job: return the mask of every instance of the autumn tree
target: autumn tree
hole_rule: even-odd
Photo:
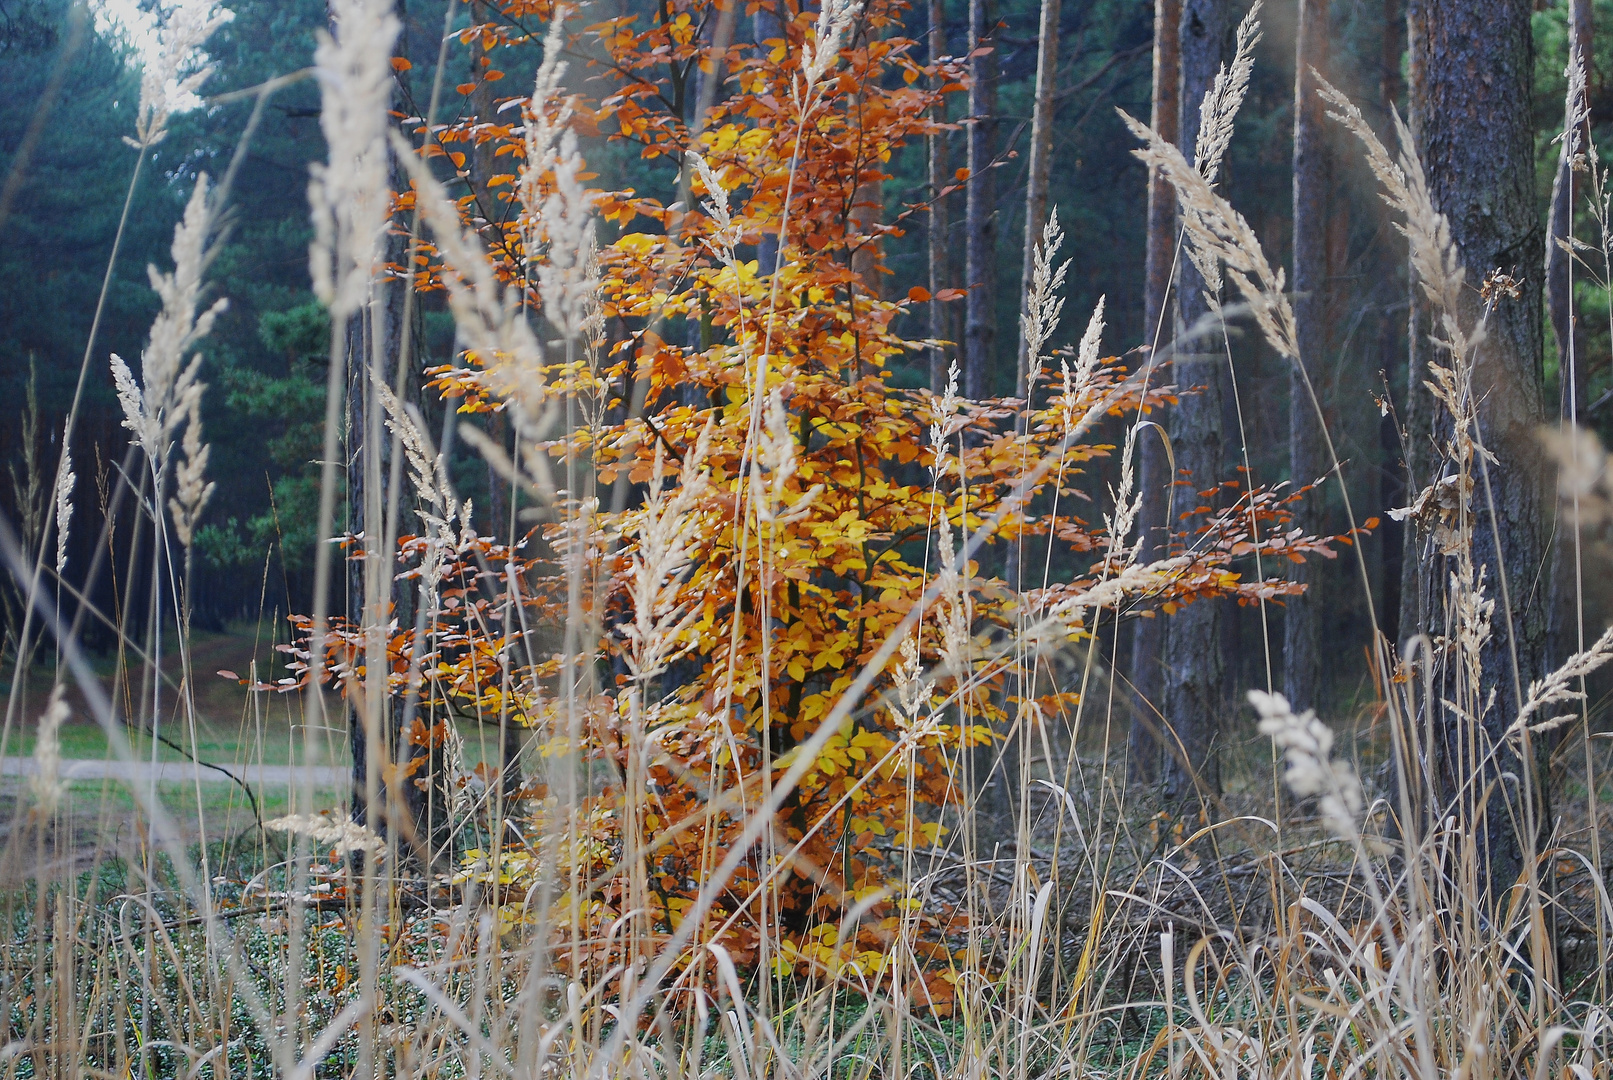
[[[521,125],[403,123],[419,148],[398,206],[425,221],[413,287],[446,294],[467,348],[430,377],[460,416],[506,411],[519,442],[509,457],[484,436],[483,450],[521,486],[539,523],[513,545],[475,534],[472,512],[446,485],[418,420],[382,396],[388,423],[406,449],[425,534],[400,539],[397,564],[419,592],[417,626],[388,632],[384,659],[373,656],[374,628],[335,621],[321,660],[305,619],[291,689],[321,670],[351,693],[376,678],[417,717],[404,736],[424,751],[388,773],[388,790],[450,763],[459,720],[530,727],[543,765],[525,790],[520,845],[500,850],[499,830],[466,855],[463,876],[563,906],[579,938],[558,944],[562,966],[628,961],[668,942],[722,942],[737,961],[816,973],[889,972],[882,936],[898,926],[938,939],[956,924],[947,908],[925,910],[895,888],[912,853],[946,846],[967,809],[969,764],[1020,716],[1063,716],[1079,691],[1047,681],[1034,663],[1005,670],[1001,642],[1034,657],[1090,639],[1097,619],[1139,605],[1191,610],[1291,593],[1290,583],[1247,576],[1254,557],[1326,552],[1327,540],[1291,536],[1288,496],[1240,488],[1237,512],[1196,513],[1153,564],[1136,561],[1134,485],[1120,478],[1095,522],[1069,513],[1095,469],[1117,455],[1097,426],[1174,405],[1173,394],[1101,352],[1101,312],[1070,353],[1054,357],[1058,232],[1048,229],[1039,243],[1032,402],[898,389],[889,378],[892,360],[923,348],[894,330],[924,289],[873,291],[853,257],[863,249],[879,273],[883,247],[865,240],[902,226],[855,219],[858,191],[879,180],[897,149],[937,133],[936,99],[966,84],[962,62],[930,69],[897,24],[901,0],[875,0],[854,16],[778,9],[778,38],[721,46],[698,31],[713,6],[687,0],[646,21],[622,14],[570,33],[600,51],[601,96],[559,92],[560,29],[552,29],[534,97],[517,100]],[[666,170],[669,195],[686,165],[692,205],[633,190],[590,190],[573,125],[598,131]],[[672,76],[719,60],[736,77],[699,127],[667,92]],[[462,165],[482,138],[513,159],[496,215],[483,216]],[[1033,545],[1068,576],[1019,589],[986,570],[1002,545]],[[675,318],[698,318],[706,328],[696,344],[661,331]],[[587,257],[589,214],[615,226],[616,236]],[[505,15],[566,16],[510,0]],[[750,256],[776,237],[777,270]],[[468,777],[441,795],[456,816]],[[512,19],[497,50],[528,41]],[[562,340],[550,347],[531,328],[540,317]],[[539,893],[540,880],[570,881],[564,895]],[[851,911],[864,911],[857,932],[840,933]],[[914,985],[942,994],[933,971]]]

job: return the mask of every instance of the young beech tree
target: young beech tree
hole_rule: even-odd
[[[720,940],[736,960],[810,972],[883,971],[893,960],[884,940],[902,922],[919,937],[945,934],[955,916],[906,893],[909,860],[951,845],[967,798],[963,764],[1028,716],[1064,721],[1081,703],[1037,658],[1089,640],[1097,621],[1136,604],[1188,610],[1291,593],[1288,582],[1246,580],[1257,520],[1267,557],[1329,554],[1330,541],[1286,538],[1288,502],[1268,491],[1242,492],[1235,512],[1201,514],[1147,566],[1137,560],[1129,455],[1104,439],[1143,403],[1140,379],[1098,351],[1098,319],[1075,353],[1039,350],[1037,406],[893,388],[886,374],[893,358],[925,349],[892,329],[931,298],[921,285],[870,291],[867,274],[885,272],[879,240],[905,227],[906,214],[857,222],[856,202],[902,145],[935,134],[937,98],[967,88],[962,62],[935,68],[901,28],[902,0],[868,0],[829,66],[804,73],[804,58],[823,41],[815,12],[778,8],[775,37],[720,49],[700,29],[721,10],[707,0],[678,0],[649,17],[622,16],[573,31],[573,52],[597,57],[586,85],[599,96],[514,102],[509,124],[407,125],[427,158],[463,169],[467,143],[490,139],[510,171],[489,181],[503,208],[488,216],[465,189],[450,229],[438,211],[412,281],[465,299],[479,273],[497,274],[559,345],[534,367],[514,352],[472,351],[431,377],[463,413],[507,412],[518,444],[513,463],[534,529],[511,547],[473,535],[434,480],[425,435],[398,421],[420,450],[414,466],[439,525],[399,547],[404,570],[422,581],[421,623],[390,634],[388,683],[424,752],[393,768],[389,780],[411,784],[440,757],[449,771],[457,721],[529,727],[539,752],[521,800],[519,844],[488,833],[463,872],[533,903],[548,896],[562,965],[607,964],[645,954],[673,933],[692,946]],[[660,194],[615,189],[586,195],[612,236],[593,257],[559,247],[566,206],[576,206],[581,160],[561,154],[542,171],[524,167],[533,131],[563,120],[664,166]],[[678,79],[718,61],[729,74],[697,134],[676,107]],[[1024,592],[981,573],[980,545],[1013,543],[1029,552]],[[364,628],[337,626],[330,675],[358,686]],[[567,265],[590,314],[565,328],[545,295]],[[512,1],[501,8],[511,51],[552,11]],[[418,167],[404,209],[442,198]],[[1175,399],[1158,381],[1146,394],[1156,416]],[[766,237],[777,243],[777,274],[755,256]],[[486,243],[472,258],[458,238],[472,228]],[[866,901],[857,930],[841,933],[843,918]],[[934,976],[907,984],[951,994]]]

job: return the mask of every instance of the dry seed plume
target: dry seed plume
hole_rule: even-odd
[[[70,446],[66,442],[66,434],[64,429],[63,453],[59,466],[54,495],[56,514],[56,571],[59,575],[66,567],[70,534],[70,524],[74,508],[72,494],[77,478],[73,468]]]
[[[187,420],[182,446],[185,457],[176,470],[176,494],[170,501],[177,537],[185,548],[191,547],[195,527],[201,513],[216,487],[215,483],[204,481],[210,448],[201,441],[200,399],[199,394],[191,397],[187,404]]]
[[[131,147],[144,150],[161,143],[167,134],[167,124],[176,107],[191,99],[215,69],[215,64],[194,65],[202,47],[214,32],[235,18],[232,11],[207,4],[187,3],[171,9],[156,35],[156,46],[144,67],[135,127],[136,137],[123,139]]]
[[[1144,163],[1158,170],[1176,189],[1191,252],[1199,269],[1224,263],[1229,277],[1243,296],[1268,342],[1282,355],[1291,359],[1299,356],[1293,311],[1285,294],[1285,277],[1282,270],[1271,266],[1251,226],[1182,155],[1181,151],[1147,126],[1121,111],[1122,120],[1146,146],[1133,152]],[[1205,275],[1211,307],[1219,305],[1213,289],[1220,276]]]
[[[47,706],[39,721],[39,729],[34,750],[34,773],[29,777],[28,786],[40,809],[47,814],[54,812],[66,788],[60,778],[60,729],[71,714],[64,698],[65,686],[58,682],[54,687]]]
[[[861,10],[861,3],[850,0],[826,0],[820,7],[815,28],[814,39],[803,43],[801,65],[803,88],[801,97],[809,97],[818,82],[834,63],[837,58],[845,34]]]
[[[1237,27],[1235,56],[1230,67],[1224,65],[1219,69],[1211,89],[1200,103],[1201,120],[1194,158],[1194,167],[1212,186],[1217,180],[1221,164],[1234,132],[1234,121],[1246,94],[1253,65],[1253,50],[1261,39],[1259,18],[1262,2],[1256,0]]]
[[[228,307],[223,297],[198,314],[203,275],[211,255],[206,243],[210,227],[210,214],[207,204],[208,176],[200,175],[175,234],[171,250],[176,269],[170,274],[160,273],[155,266],[147,267],[151,285],[162,303],[141,356],[141,380],[137,382],[127,363],[115,353],[110,360],[125,427],[132,431],[156,473],[166,466],[174,432],[188,416],[205,387],[196,380],[201,360],[200,354],[185,355],[210,331],[216,317]]]
[[[266,822],[263,828],[305,837],[320,846],[328,845],[338,855],[368,851],[380,851],[384,846],[382,838],[363,825],[348,819],[316,814],[292,814]]]
[[[1057,294],[1062,288],[1070,263],[1068,259],[1054,268],[1053,261],[1063,243],[1064,236],[1054,207],[1043,230],[1042,239],[1033,256],[1032,292],[1026,301],[1021,320],[1026,342],[1027,363],[1029,374],[1025,389],[1028,396],[1039,378],[1042,367],[1042,348],[1055,332],[1061,318],[1065,299]],[[1100,298],[1098,311],[1101,315],[1102,302]]]
[[[329,162],[312,165],[309,193],[315,236],[310,246],[310,264],[315,292],[338,320],[354,314],[366,301],[389,209],[391,186],[386,136],[393,81],[390,51],[400,29],[392,0],[330,0],[330,15],[335,34],[320,30],[314,61],[322,92],[321,127],[331,154]]]
[[[1435,209],[1410,130],[1396,111],[1392,115],[1399,147],[1399,157],[1392,156],[1351,100],[1314,71],[1319,85],[1318,93],[1337,110],[1327,114],[1356,135],[1366,149],[1367,161],[1383,187],[1382,198],[1405,219],[1396,226],[1408,240],[1412,266],[1421,287],[1439,311],[1445,340],[1434,342],[1450,350],[1456,356],[1466,356],[1483,339],[1482,325],[1465,332],[1459,321],[1459,302],[1465,276],[1446,218]]]
[[[446,271],[442,277],[456,328],[465,348],[484,359],[486,384],[496,394],[535,407],[545,399],[544,351],[524,314],[519,283],[505,287],[477,234],[462,227],[457,210],[446,189],[400,137],[394,136],[394,146],[413,183],[419,212],[433,236]]]
[[[1284,755],[1287,766],[1283,780],[1293,793],[1301,798],[1317,796],[1323,821],[1335,834],[1344,839],[1357,837],[1359,817],[1364,805],[1362,788],[1349,762],[1333,758],[1334,733],[1309,710],[1297,715],[1283,695],[1251,689],[1247,698],[1260,714],[1259,731],[1269,736]]]
[[[1550,730],[1576,719],[1579,714],[1574,712],[1531,722],[1533,717],[1549,706],[1583,701],[1586,695],[1573,685],[1613,659],[1613,628],[1608,628],[1590,647],[1567,658],[1559,668],[1531,684],[1525,701],[1509,731],[1509,735],[1520,734],[1526,727],[1533,733]]]
[[[676,485],[670,493],[664,488],[664,448],[657,442],[649,489],[636,528],[636,548],[630,559],[630,589],[634,619],[621,630],[629,644],[625,660],[632,674],[641,680],[653,677],[670,661],[693,647],[694,642],[682,640],[688,627],[701,611],[680,598],[676,586],[699,554],[703,520],[698,511],[711,483],[706,464],[713,433],[713,422],[709,420],[693,447],[685,453]]]

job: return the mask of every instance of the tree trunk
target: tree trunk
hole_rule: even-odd
[[[1394,329],[1388,308],[1381,315],[1379,351],[1386,394],[1394,399],[1395,410],[1380,417],[1379,439],[1382,462],[1379,506],[1385,510],[1407,506],[1408,498],[1405,466],[1399,428],[1405,396],[1400,387],[1404,386],[1404,335]],[[1400,642],[1402,619],[1405,532],[1404,524],[1383,513],[1378,538],[1382,554],[1380,623],[1378,629],[1394,645]],[[1385,116],[1399,109],[1404,89],[1401,66],[1405,43],[1405,20],[1401,0],[1384,0],[1380,87],[1380,99]],[[1385,265],[1384,278],[1392,282],[1396,267]]]
[[[1133,783],[1150,783],[1158,778],[1162,747],[1158,736],[1163,684],[1162,650],[1169,623],[1162,617],[1137,618],[1131,630],[1130,676],[1135,696],[1133,720],[1129,738],[1129,773]],[[1167,307],[1176,250],[1176,193],[1161,172],[1155,171],[1149,177],[1145,265],[1144,342],[1150,351],[1146,364],[1153,365],[1153,351],[1169,330],[1162,323]],[[1168,141],[1180,143],[1180,42],[1181,0],[1155,0],[1151,127]],[[1144,564],[1166,557],[1168,549],[1167,509],[1172,478],[1165,447],[1157,432],[1142,429],[1136,451],[1139,490],[1143,496],[1137,524],[1144,543],[1139,557]],[[1156,386],[1168,380],[1158,367],[1150,367],[1149,383]]]
[[[967,196],[966,205],[966,272],[968,289],[965,335],[964,395],[975,401],[991,395],[991,369],[996,333],[996,213],[992,163],[995,152],[995,99],[997,64],[992,38],[993,23],[988,15],[986,0],[970,0],[969,19],[970,69]]]
[[[1476,463],[1473,560],[1486,573],[1486,593],[1495,603],[1492,633],[1482,652],[1481,693],[1496,693],[1483,725],[1497,748],[1480,777],[1459,775],[1457,747],[1471,744],[1472,735],[1450,710],[1440,710],[1441,757],[1435,774],[1458,815],[1474,810],[1458,792],[1486,792],[1494,784],[1482,822],[1471,822],[1481,843],[1481,886],[1492,903],[1502,903],[1522,864],[1532,810],[1521,798],[1526,783],[1539,795],[1533,762],[1520,760],[1501,733],[1517,713],[1522,691],[1543,672],[1547,606],[1535,583],[1547,554],[1543,526],[1547,488],[1537,434],[1543,420],[1541,290],[1538,276],[1517,271],[1522,278],[1516,299],[1502,294],[1490,305],[1486,338],[1473,357],[1479,432],[1493,463]],[[1418,143],[1435,207],[1446,216],[1468,278],[1463,323],[1476,326],[1485,315],[1477,287],[1491,271],[1530,265],[1542,242],[1536,212],[1533,164],[1531,3],[1527,0],[1415,0],[1421,69]],[[1443,587],[1445,560],[1430,554],[1432,584]],[[1427,428],[1412,437],[1428,439]]]
[[[369,425],[366,383],[369,366],[369,312],[362,310],[347,323],[345,372],[347,381],[347,439],[344,458],[347,502],[347,531],[351,536],[364,533],[367,522],[367,471],[365,467],[365,447]],[[371,756],[370,743],[364,719],[354,708],[354,699],[348,699],[344,705],[348,726],[352,779],[352,818],[361,823],[370,822],[373,816],[365,794]],[[354,553],[342,549],[342,566],[345,585],[343,614],[351,626],[363,618],[364,611],[365,581],[365,561],[348,557]]]
[[[490,184],[500,165],[495,155],[498,143],[490,139],[471,147],[470,166],[470,182],[477,199],[478,211],[490,224],[501,217],[497,192]],[[494,83],[486,79],[483,73],[492,67],[492,51],[484,36],[472,42],[469,52],[470,69],[466,80],[476,86],[469,97],[477,122],[490,125],[498,122],[494,97]],[[486,469],[489,493],[487,509],[490,535],[502,541],[509,533],[510,484],[490,462]],[[507,421],[503,412],[488,415],[487,424],[489,437],[502,446],[507,441]],[[492,17],[488,0],[470,0],[470,20],[473,25],[480,26],[489,23]]]
[[[1164,651],[1163,710],[1170,740],[1164,779],[1164,798],[1173,802],[1220,790],[1216,748],[1220,713],[1225,707],[1224,610],[1219,602],[1202,600],[1188,605],[1172,616]],[[1229,376],[1224,340],[1217,332],[1180,347],[1174,361],[1177,384],[1187,391],[1172,414],[1171,434],[1178,471],[1177,508],[1199,505],[1195,492],[1217,485],[1227,457],[1224,414]],[[1180,135],[1184,148],[1197,144],[1201,102],[1221,65],[1228,60],[1232,25],[1227,0],[1184,0],[1180,25],[1181,86],[1180,101]],[[1209,314],[1204,280],[1185,258],[1179,267],[1177,340]],[[1199,522],[1189,517],[1183,526],[1194,529]]]
[[[1405,398],[1402,404],[1406,432],[1404,466],[1408,502],[1429,483],[1433,400],[1427,388],[1428,364],[1432,351],[1430,336],[1433,323],[1426,298],[1413,273],[1408,273],[1408,332]],[[1405,527],[1402,562],[1400,635],[1397,641],[1402,656],[1413,637],[1433,627],[1432,612],[1428,611],[1422,546],[1416,527]],[[1407,0],[1406,25],[1408,68],[1408,120],[1415,139],[1420,143],[1426,98],[1425,5],[1417,0]]]
[[[786,38],[784,23],[777,11],[765,1],[755,9],[752,18],[753,39],[757,47],[757,55],[765,61],[769,51],[765,43],[769,40]],[[770,277],[776,272],[783,238],[775,233],[763,233],[757,244],[758,271],[761,275]],[[775,0],[782,5],[784,0]]]
[[[934,297],[950,285],[946,243],[948,226],[945,198],[940,193],[952,180],[947,168],[947,137],[943,132],[928,137],[928,183],[931,201],[927,217],[927,229],[929,290],[932,297],[927,306],[929,336],[933,342],[929,355],[931,389],[938,394],[944,392],[948,377],[948,351],[938,343],[948,337],[946,311],[942,302]],[[929,0],[928,50],[930,63],[935,66],[947,52],[944,0]],[[938,122],[946,120],[946,110],[943,103],[932,110],[932,119]],[[938,89],[944,80],[937,76],[935,85]]]
[[[861,279],[864,292],[875,300],[883,297],[882,244],[879,228],[883,223],[884,205],[884,181],[876,160],[862,163],[863,174],[857,176],[846,227],[847,237],[856,236],[856,245],[850,259],[851,269]],[[866,49],[877,32],[866,20],[858,20],[850,44],[854,49]],[[863,112],[860,103],[853,111],[853,123],[860,126]],[[860,358],[855,369],[861,374]]]
[[[1291,366],[1289,420],[1290,480],[1295,487],[1315,481],[1327,470],[1321,422],[1311,396],[1324,369],[1330,344],[1328,323],[1330,166],[1325,113],[1313,71],[1327,75],[1329,0],[1300,0],[1296,48],[1293,167],[1293,273],[1294,311],[1300,358]],[[1295,567],[1295,579],[1306,586],[1306,595],[1289,600],[1284,610],[1284,694],[1298,710],[1317,706],[1321,604],[1319,566],[1312,560]],[[1323,517],[1321,492],[1314,492],[1297,507],[1294,524],[1308,536],[1319,532]]]
[[[1021,315],[1026,315],[1033,288],[1035,255],[1047,217],[1055,102],[1054,95],[1059,59],[1060,0],[1041,0],[1037,66],[1026,198],[1025,238],[1021,282]],[[1027,384],[1030,360],[1023,323],[1020,328],[1014,394],[1028,398],[1033,389]]]
[[[1561,246],[1572,234],[1574,209],[1581,193],[1580,173],[1573,170],[1565,155],[1560,161],[1553,183],[1545,265],[1548,312],[1558,350],[1560,391],[1559,416],[1563,425],[1582,423],[1588,402],[1588,366],[1583,326],[1573,313],[1571,259]],[[1551,580],[1549,655],[1554,665],[1585,646],[1580,600],[1582,573],[1579,539],[1559,517]],[[1588,66],[1592,58],[1592,6],[1590,0],[1570,0],[1570,50]],[[1589,122],[1580,125],[1579,143],[1582,153],[1589,144]],[[1567,139],[1561,148],[1566,156]]]

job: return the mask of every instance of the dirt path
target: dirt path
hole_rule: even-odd
[[[189,762],[159,762],[154,769],[150,762],[130,764],[113,760],[63,760],[60,764],[60,778],[71,781],[117,780],[126,783],[173,782],[192,782],[197,778],[206,783],[230,783],[239,778],[253,785],[287,785],[305,780],[317,788],[338,787],[346,783],[349,774],[346,768],[274,765],[199,767]],[[32,757],[7,757],[0,760],[0,776],[31,776],[38,772],[38,762]]]

